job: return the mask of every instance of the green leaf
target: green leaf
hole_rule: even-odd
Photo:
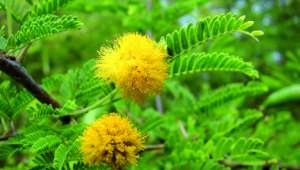
[[[162,117],[157,117],[159,118],[154,118],[146,122],[143,126],[141,130],[144,134],[145,133],[155,128],[161,124],[164,123],[165,119]]]
[[[29,6],[29,4],[24,0],[0,0],[0,8],[4,9],[7,14],[11,15],[14,20],[18,23],[20,23],[22,22],[22,18],[26,13]]]
[[[0,37],[0,50],[5,50],[7,45],[8,40],[1,36]]]
[[[33,120],[37,119],[38,120],[45,118],[48,118],[50,116],[58,115],[58,111],[56,110],[50,105],[38,103],[29,107],[28,108],[27,110],[30,114],[30,119]]]
[[[28,132],[27,131],[26,136],[23,137],[20,141],[21,144],[25,147],[31,146],[33,144],[40,139],[50,134],[52,132],[50,132],[43,130],[33,130],[32,132]]]
[[[27,106],[34,100],[34,98],[31,94],[26,91],[20,91],[12,100],[12,104],[14,112],[14,115],[16,115],[22,111],[26,110]]]
[[[167,48],[169,56],[177,56],[188,51],[197,46],[209,40],[223,35],[228,33],[239,32],[244,33],[254,38],[257,33],[257,31],[252,34],[246,31],[246,29],[253,25],[253,21],[244,22],[244,17],[239,18],[230,13],[226,13],[228,14],[223,14],[211,17],[208,17],[202,20],[195,24],[190,24],[186,26],[172,32],[161,38],[161,41],[166,43]]]
[[[54,135],[49,135],[38,139],[32,146],[31,148],[32,152],[37,153],[42,152],[46,152],[53,149],[55,147],[59,145],[60,142],[61,144],[61,140],[58,136]]]
[[[54,157],[53,152],[44,152],[46,153],[38,154],[32,159],[33,164],[31,169],[30,167],[31,170],[51,169],[53,169],[52,166],[52,162],[54,158],[52,157]]]
[[[243,129],[244,128],[250,125],[255,123],[258,120],[263,117],[263,113],[254,110],[250,110],[245,112],[246,116],[243,119],[239,120],[231,127],[225,131],[223,132],[219,132],[214,135],[214,137],[218,137],[232,134],[234,131]]]
[[[43,15],[44,16],[34,17],[24,22],[19,31],[9,38],[8,45],[9,48],[11,48],[35,41],[35,40],[40,39],[53,34],[63,32],[72,29],[77,29],[79,28],[81,24],[79,20],[75,17],[71,16],[67,16]]]
[[[63,145],[65,144],[60,144],[56,150],[55,151],[53,163],[53,165],[56,169],[61,170],[67,158],[68,152],[69,151],[67,146]]]
[[[1,160],[5,160],[14,152],[14,148],[11,146],[3,144],[1,144],[0,147],[0,154],[1,152],[0,157]]]
[[[58,114],[59,112],[58,116],[63,116],[70,115],[68,114],[78,109],[78,105],[74,102],[76,101],[71,100],[73,101],[68,100],[63,106],[62,108],[58,109]]]
[[[212,155],[213,158],[222,160],[225,158],[229,158],[241,155],[251,156],[252,153],[253,155],[254,150],[258,152],[261,151],[262,147],[263,147],[264,143],[263,141],[257,138],[239,138],[237,139],[225,137],[220,137],[222,138],[216,138],[211,140],[206,144],[204,148],[207,153]]]
[[[31,5],[33,5],[33,4],[32,0],[26,0],[27,3]]]
[[[288,102],[295,101],[299,101],[300,99],[300,84],[293,84],[293,85],[279,89],[279,90],[274,92],[270,95],[268,97],[264,102],[263,105],[263,107],[267,107],[269,106],[278,104]]]
[[[246,85],[235,83],[237,84],[231,84],[224,87],[222,87],[216,90],[201,97],[196,107],[197,110],[205,111],[216,108],[238,98],[258,95],[264,93],[268,90],[268,88],[265,84],[258,82],[251,82]]]
[[[195,53],[182,56],[176,58],[171,62],[169,70],[169,76],[170,78],[182,76],[184,75],[197,73],[201,72],[214,71],[237,72],[243,73],[251,77],[255,77],[256,78],[258,77],[258,73],[255,69],[252,64],[244,61],[240,58],[229,54],[216,52],[214,53]]]
[[[32,17],[39,16],[47,14],[50,14],[55,12],[60,8],[64,6],[74,0],[42,0],[32,6],[32,9],[24,16],[28,17],[28,16]]]

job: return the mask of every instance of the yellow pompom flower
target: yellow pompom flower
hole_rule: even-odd
[[[136,33],[128,33],[117,39],[112,47],[107,47],[101,48],[99,54],[100,56],[97,62],[97,69],[96,73],[98,77],[105,79],[116,84],[118,88],[122,90],[125,96],[133,99],[136,101],[141,102],[147,96],[159,93],[163,86],[163,82],[167,77],[167,64],[165,63],[166,55],[166,51],[163,47],[152,40],[149,37],[140,35]]]
[[[114,169],[119,169],[129,164],[135,164],[139,156],[138,153],[144,149],[144,138],[139,132],[130,122],[127,117],[123,117],[115,113],[111,113],[104,116],[95,122],[86,129],[83,134],[81,140],[81,150],[83,155],[83,159],[86,164],[93,165],[98,165],[102,163],[109,164]]]

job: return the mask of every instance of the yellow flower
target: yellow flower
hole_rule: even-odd
[[[99,51],[100,56],[97,62],[97,69],[96,73],[98,77],[105,79],[116,84],[118,88],[122,89],[125,96],[133,99],[136,101],[141,102],[147,96],[159,93],[163,86],[163,82],[167,77],[167,65],[165,62],[166,56],[166,52],[164,48],[148,37],[140,35],[136,33],[129,33],[117,39],[112,47],[107,47],[101,48],[100,53]]]
[[[137,161],[139,152],[144,149],[144,139],[141,135],[136,128],[134,128],[130,122],[127,117],[122,117],[116,113],[112,113],[104,116],[91,125],[85,130],[81,139],[81,148],[83,155],[84,162],[90,165],[97,165],[101,163],[106,163],[112,166],[113,169],[118,169],[125,166],[129,164],[135,164]]]

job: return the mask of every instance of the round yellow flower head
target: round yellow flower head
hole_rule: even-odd
[[[166,50],[148,37],[140,35],[136,33],[129,33],[117,39],[112,47],[107,47],[101,48],[100,53],[99,51],[100,56],[97,62],[97,69],[96,73],[98,77],[102,78],[115,83],[118,88],[122,89],[125,96],[133,99],[136,101],[141,102],[147,96],[159,93],[163,86],[163,82],[167,77],[167,64],[165,63],[166,55]]]
[[[81,148],[83,155],[84,162],[90,165],[98,165],[101,163],[105,163],[111,165],[113,169],[118,169],[125,166],[129,164],[133,164],[137,162],[139,152],[144,149],[144,139],[141,135],[136,128],[134,128],[130,122],[127,117],[122,117],[116,113],[112,113],[104,116],[91,125],[85,130],[81,139]]]

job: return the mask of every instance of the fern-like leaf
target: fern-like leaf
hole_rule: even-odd
[[[6,160],[11,154],[12,156],[12,154],[15,149],[12,147],[8,145],[2,144],[0,146],[0,154],[1,152],[0,157],[1,160]]]
[[[76,17],[70,16],[62,16],[48,15],[44,15],[42,16],[34,17],[24,22],[19,31],[9,38],[8,46],[10,48],[24,44],[29,43],[33,41],[53,34],[58,33],[72,29],[76,29],[80,27],[81,23],[80,22]]]
[[[19,113],[25,109],[26,109],[29,104],[34,100],[34,98],[31,94],[26,91],[22,91],[18,93],[14,99],[13,97],[12,104],[14,111],[14,115],[18,114]]]
[[[83,82],[78,91],[76,94],[76,99],[77,97],[78,102],[82,103],[86,103],[91,100],[98,96],[104,96],[108,94],[112,91],[112,88],[102,80],[96,79],[97,78],[93,78],[85,82]]]
[[[80,160],[81,158],[80,144],[80,140],[79,142],[78,137],[69,147],[69,154],[68,156],[73,160]]]
[[[39,154],[34,157],[31,162],[33,162],[30,164],[32,164],[30,169],[33,170],[37,170],[46,169],[48,170],[53,169],[52,166],[52,161],[54,157],[54,156],[53,152],[44,152],[46,153]]]
[[[178,57],[173,60],[170,66],[169,77],[171,78],[181,76],[183,75],[209,71],[217,71],[236,72],[240,72],[245,74],[251,77],[258,77],[258,73],[254,68],[252,64],[244,61],[240,58],[235,56],[224,53],[221,53],[216,52],[212,53],[195,53]]]
[[[48,118],[50,116],[58,115],[58,111],[54,109],[51,105],[42,104],[40,103],[35,104],[37,105],[30,106],[27,110],[29,114],[30,112],[30,117],[32,120],[35,119],[39,119]]]
[[[268,90],[268,88],[265,84],[258,82],[251,82],[246,85],[238,84],[231,84],[224,87],[222,87],[208,94],[201,97],[198,104],[196,109],[198,110],[205,111],[212,109],[210,108],[215,108],[219,106],[223,105],[240,97],[253,96],[264,93]]]
[[[67,158],[68,152],[69,151],[67,146],[63,145],[65,144],[60,144],[56,150],[54,156],[53,165],[56,169],[61,170]]]
[[[61,139],[58,136],[54,135],[49,135],[42,138],[40,138],[32,145],[31,150],[35,153],[46,152],[52,150],[61,143]]]
[[[168,52],[169,56],[176,56],[189,50],[206,41],[228,33],[237,32],[242,32],[247,34],[255,38],[255,36],[258,31],[255,31],[251,33],[244,31],[248,28],[253,25],[253,21],[244,22],[245,16],[239,17],[239,18],[230,13],[227,14],[223,14],[211,17],[208,17],[202,20],[195,24],[190,24],[175,31],[166,35],[166,36],[162,37],[162,42],[165,42]]]
[[[235,139],[231,138],[223,137],[219,139],[210,140],[204,148],[206,152],[212,154],[213,159],[218,159],[223,160],[224,158],[229,159],[232,157],[240,156],[242,155],[251,157],[252,153],[256,151],[262,153],[267,154],[261,150],[264,144],[265,143],[261,140],[256,138],[248,138],[250,139],[242,138]]]
[[[263,113],[253,110],[249,110],[244,113],[246,116],[242,119],[237,120],[230,128],[226,129],[223,130],[225,131],[219,131],[215,134],[214,134],[213,138],[220,137],[227,135],[232,134],[236,131],[243,129],[244,129],[244,127],[250,126],[263,117]]]
[[[74,0],[43,0],[33,5],[31,10],[25,15],[25,18],[30,16],[31,17],[39,16],[47,14],[50,14],[55,12],[60,8],[72,1]]]
[[[18,23],[22,23],[22,17],[26,14],[27,10],[26,10],[29,6],[29,4],[24,0],[0,0],[0,9],[2,9],[6,11],[7,15],[9,15]]]
[[[7,39],[3,37],[5,36],[1,35],[1,29],[0,31],[0,50],[4,50],[6,48],[7,44]]]
[[[263,107],[268,107],[266,106],[274,105],[282,103],[293,102],[300,101],[300,84],[294,84],[289,86],[288,86],[278,90],[278,91],[273,92],[264,102],[263,105]]]
[[[38,130],[30,133],[27,133],[27,135],[23,137],[20,141],[21,144],[25,147],[27,147],[31,145],[39,139],[43,138],[45,136],[49,135],[49,132],[42,130]]]

